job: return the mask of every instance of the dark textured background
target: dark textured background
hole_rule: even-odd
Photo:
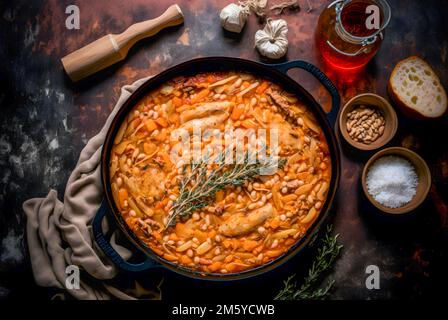
[[[87,140],[98,131],[118,98],[120,87],[148,75],[157,73],[182,61],[201,56],[216,55],[234,56],[264,61],[254,48],[253,35],[262,26],[253,15],[239,37],[230,36],[220,28],[218,14],[226,1],[178,0],[185,15],[185,25],[163,31],[155,37],[142,41],[131,50],[126,60],[76,85],[72,84],[64,74],[59,61],[61,57],[107,33],[120,33],[131,23],[159,16],[172,1],[135,0],[131,1],[108,0],[43,1],[29,0],[0,3],[0,278],[0,297],[17,297],[49,298],[55,291],[37,287],[32,278],[24,235],[25,218],[21,208],[22,202],[30,197],[45,196],[50,188],[57,189],[61,198],[67,178]],[[391,145],[404,145],[418,151],[431,165],[434,181],[430,196],[422,208],[410,216],[399,219],[385,218],[366,203],[359,185],[359,175],[363,165],[371,153],[357,153],[343,145],[342,179],[334,214],[335,227],[345,248],[330,276],[336,280],[336,288],[331,294],[331,299],[397,299],[430,298],[437,296],[448,282],[447,269],[448,219],[447,198],[448,155],[446,122],[424,123],[407,120],[399,113],[400,129]],[[376,92],[386,97],[386,83],[394,64],[401,59],[414,54],[422,56],[434,67],[444,85],[448,87],[446,23],[448,19],[448,2],[443,0],[419,1],[390,0],[393,15],[381,50],[363,73],[353,78],[334,74],[331,70],[325,70],[336,83],[345,102],[357,93]],[[195,283],[166,273],[162,289],[164,298],[195,297],[249,297],[272,298],[281,286],[281,280],[295,272],[301,274],[311,263],[312,251],[262,278],[227,284]],[[306,1],[299,0],[303,11],[281,15],[288,21],[290,44],[286,60],[303,59],[322,67],[316,55],[313,36],[318,16],[328,1],[312,1],[314,9],[306,13]],[[328,97],[312,78],[294,70],[290,75],[310,90],[323,105],[328,105]],[[81,13],[81,30],[66,30],[65,25],[65,7],[71,4],[79,5]],[[381,290],[365,289],[365,267],[371,264],[378,265],[381,271]],[[160,274],[144,274],[138,278],[157,279]],[[281,1],[269,0],[270,6]],[[128,275],[123,281],[133,281]],[[195,295],[189,293],[193,287]]]

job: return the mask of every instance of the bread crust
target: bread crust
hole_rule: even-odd
[[[389,78],[388,82],[387,89],[389,96],[394,103],[400,110],[403,114],[411,118],[422,120],[430,120],[439,119],[444,116],[448,114],[448,106],[445,106],[445,111],[441,114],[435,117],[430,117],[425,115],[413,108],[408,106],[404,101],[402,101],[398,94],[393,90],[392,85],[392,80],[395,74],[401,66],[409,61],[414,60],[421,60],[427,64],[426,61],[417,56],[411,56],[407,58],[398,62],[393,69]],[[435,73],[433,69],[434,75]],[[443,85],[442,88],[444,90]]]

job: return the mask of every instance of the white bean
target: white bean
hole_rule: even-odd
[[[249,203],[248,209],[251,210],[255,209],[256,208],[258,204],[256,203],[251,203],[250,205]]]
[[[238,88],[242,83],[242,79],[240,78],[238,78],[233,85],[233,87]]]

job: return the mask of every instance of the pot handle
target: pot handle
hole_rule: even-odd
[[[109,259],[116,265],[121,269],[126,271],[133,272],[139,272],[144,271],[158,267],[160,266],[148,257],[145,261],[139,263],[132,263],[128,262],[121,257],[110,244],[103,234],[102,228],[101,224],[108,210],[107,200],[103,200],[93,220],[92,225],[93,234],[96,242],[100,248]]]
[[[287,71],[293,68],[299,68],[307,71],[317,78],[321,84],[325,87],[330,94],[332,98],[332,104],[330,112],[327,113],[327,118],[334,129],[338,113],[340,102],[340,96],[337,89],[330,79],[318,68],[314,65],[308,62],[300,60],[296,60],[287,62],[278,64],[266,64],[266,66],[271,67],[285,74],[287,73]]]

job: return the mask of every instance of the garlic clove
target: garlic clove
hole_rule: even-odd
[[[221,26],[226,30],[231,32],[240,33],[244,26],[246,22],[249,12],[248,8],[243,7],[232,3],[222,9],[220,13],[220,18]]]
[[[288,46],[287,34],[288,30],[287,24],[285,20],[281,19],[274,20],[268,19],[267,23],[263,30],[258,30],[255,35],[255,45],[259,51],[262,55],[272,59],[278,59],[282,57],[286,54]]]

